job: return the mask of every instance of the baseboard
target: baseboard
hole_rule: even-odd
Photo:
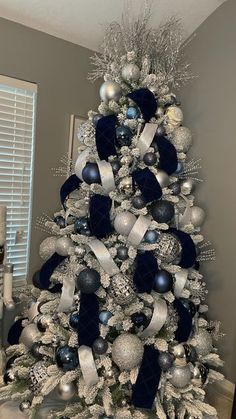
[[[213,385],[215,390],[224,396],[231,400],[233,400],[234,396],[235,386],[235,384],[226,379],[223,379],[225,380],[215,382]]]

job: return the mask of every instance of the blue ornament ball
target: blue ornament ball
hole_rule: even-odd
[[[58,367],[64,371],[70,371],[75,370],[79,363],[77,349],[66,345],[65,346],[59,347],[56,352],[55,359]]]
[[[157,242],[160,234],[155,230],[150,230],[146,232],[144,236],[144,240],[148,243],[153,244]]]
[[[137,313],[135,313],[131,315],[131,319],[135,326],[139,327],[144,326],[145,326],[147,322],[147,318],[145,314],[141,312]]]
[[[89,221],[87,217],[76,218],[74,225],[74,229],[75,233],[82,234],[80,235],[90,236],[91,234],[89,223]]]
[[[94,183],[101,183],[101,179],[99,169],[97,163],[86,163],[86,164],[82,171],[82,177],[85,182],[90,185]]]
[[[95,293],[99,288],[101,284],[100,281],[100,275],[95,269],[91,268],[86,268],[80,272],[76,278],[76,285],[77,289],[84,293],[88,294]]]
[[[128,126],[122,125],[123,126],[119,126],[116,130],[116,134],[117,142],[120,147],[124,146],[128,146],[131,145],[132,139],[132,132],[130,128]]]
[[[175,170],[174,174],[179,174],[183,171],[184,167],[183,163],[182,162],[178,162],[176,172]]]
[[[169,292],[172,289],[173,285],[173,278],[171,274],[168,271],[164,270],[159,270],[156,274],[154,278],[154,283],[153,287],[154,291],[155,291],[162,294]]]
[[[98,113],[97,113],[95,114],[94,114],[92,118],[92,123],[93,121],[94,126],[97,126],[98,121],[104,116]]]
[[[186,298],[181,298],[178,300],[180,300],[184,307],[188,310],[193,318],[197,311],[197,308],[194,303],[190,300]]]
[[[135,107],[133,106],[131,106],[127,109],[126,116],[129,119],[137,119],[140,115],[140,114],[139,110]]]
[[[109,320],[112,316],[112,313],[108,311],[104,311],[106,310],[102,311],[99,314],[99,319],[100,323],[104,324],[102,325],[107,325]]]
[[[60,228],[64,228],[66,224],[65,221],[65,219],[61,216],[56,216],[55,218],[54,216],[54,221]]]
[[[79,319],[79,312],[73,312],[75,313],[71,313],[69,319],[69,325],[70,325],[72,329],[76,330],[78,329]]]

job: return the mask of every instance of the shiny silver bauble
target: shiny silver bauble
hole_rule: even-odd
[[[136,219],[135,215],[128,211],[124,211],[117,214],[114,221],[114,227],[117,233],[122,234],[120,235],[128,236],[136,221]]]
[[[71,249],[71,248],[75,247],[73,245],[73,241],[68,237],[64,236],[57,239],[55,247],[56,254],[57,253],[61,256],[68,256]]]
[[[132,178],[128,176],[123,178],[122,178],[120,182],[118,187],[120,192],[126,194],[124,195],[128,195],[132,194],[133,188]]]
[[[23,330],[20,336],[19,341],[21,343],[22,343],[29,349],[31,348],[35,341],[37,341],[41,334],[36,325],[37,324],[32,323],[32,324],[27,325]]]
[[[194,180],[190,178],[188,178],[183,180],[182,180],[180,185],[181,189],[181,193],[184,195],[189,195],[193,191],[195,184]]]
[[[121,96],[122,92],[121,87],[117,82],[113,81],[105,81],[101,86],[99,91],[101,99],[103,102],[107,102],[111,100],[118,102]]]
[[[123,274],[118,274],[112,277],[111,285],[110,285],[108,290],[109,294],[117,304],[121,305],[125,305],[129,304],[134,300],[136,295],[134,290],[133,285],[128,277]]]
[[[169,177],[167,173],[165,171],[161,170],[157,170],[156,178],[158,181],[162,189],[163,188],[164,188],[168,186],[169,184]]]
[[[112,347],[112,358],[115,364],[122,370],[130,370],[136,367],[141,363],[143,355],[144,350],[142,341],[135,335],[128,333],[123,333],[114,340]]]
[[[205,213],[203,209],[197,206],[192,206],[190,210],[190,220],[192,224],[196,227],[200,227],[203,223],[205,218]]]
[[[185,349],[183,345],[181,344],[177,344],[179,345],[176,345],[170,348],[169,351],[177,358],[185,358]]]
[[[186,127],[181,126],[174,130],[173,133],[171,141],[172,143],[175,147],[178,152],[184,152],[186,153],[189,149],[192,143],[192,135],[190,130]]]
[[[189,366],[187,365],[183,366],[179,366],[173,365],[170,370],[170,376],[171,374],[170,381],[171,383],[174,387],[179,388],[183,388],[187,386],[190,382],[191,378],[191,371]]]
[[[71,399],[75,394],[77,391],[77,387],[74,381],[69,383],[59,383],[56,389],[57,396],[62,400],[67,401]]]
[[[122,77],[126,82],[130,83],[138,81],[140,76],[140,70],[138,66],[136,64],[132,63],[127,63],[122,69]]]

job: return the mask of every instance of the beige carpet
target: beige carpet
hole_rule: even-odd
[[[230,388],[221,385],[211,385],[208,389],[208,396],[207,396],[209,403],[217,409],[219,419],[231,419],[232,406],[233,400],[233,390],[234,392],[233,386],[230,386]]]

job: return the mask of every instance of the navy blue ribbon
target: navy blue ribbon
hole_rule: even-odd
[[[57,292],[61,289],[61,285],[60,288],[57,283],[53,288],[49,289],[50,285],[51,285],[50,278],[53,272],[56,268],[67,256],[61,256],[56,253],[54,253],[42,266],[40,270],[35,275],[37,276],[33,278],[33,280],[34,286],[40,289],[52,291],[50,292]]]
[[[177,152],[173,144],[163,136],[159,136],[161,137],[155,137],[155,139],[154,140],[158,147],[159,155],[159,160],[158,167],[159,169],[164,171],[169,175],[170,175],[176,171],[178,163],[177,154]]]
[[[136,287],[138,293],[148,293],[152,292],[155,275],[158,270],[158,266],[157,261],[155,257],[151,251],[146,251],[143,253],[138,253],[136,258],[135,263],[136,268],[134,274],[133,281]]]
[[[134,186],[136,182],[137,183],[142,194],[145,199],[146,203],[148,203],[158,199],[162,196],[162,190],[160,185],[155,176],[148,168],[143,168],[145,169],[139,169],[133,172],[132,175]]]
[[[178,320],[178,325],[177,329],[175,333],[175,338],[179,343],[186,342],[187,342],[192,330],[192,317],[189,311],[188,310],[182,303],[179,299],[175,299],[173,303],[173,305],[178,314],[179,319]]]
[[[60,190],[60,198],[62,206],[64,207],[64,204],[66,199],[69,194],[80,187],[80,184],[83,182],[74,174],[72,174],[64,183],[61,187]]]
[[[90,202],[90,209],[89,207],[90,215],[90,226],[92,234],[96,237],[100,239],[105,237],[112,231],[112,227],[110,219],[110,213],[112,202],[110,198],[106,196],[96,194],[91,197]]]
[[[147,122],[155,115],[157,108],[157,102],[154,95],[153,94],[149,89],[145,88],[141,88],[139,89],[134,91],[128,94],[127,96],[137,104],[142,114],[144,120]]]
[[[133,388],[132,399],[132,403],[136,408],[145,409],[152,409],[153,404],[158,388],[161,375],[161,369],[158,362],[159,351],[151,346],[144,346],[144,353],[142,361],[136,382]]]
[[[195,245],[190,235],[182,231],[178,230],[174,228],[168,229],[170,230],[168,231],[172,233],[179,239],[182,247],[181,259],[179,263],[178,264],[179,266],[186,269],[192,267],[194,264],[196,260],[197,255],[196,254],[196,250]]]
[[[84,345],[92,347],[94,340],[99,337],[99,308],[98,297],[94,294],[86,294],[81,292],[80,299],[79,319],[78,324],[78,336],[79,346]]]
[[[108,157],[112,155],[116,155],[117,154],[115,146],[116,136],[116,117],[113,115],[109,115],[101,118],[99,120],[96,126],[96,144],[97,150],[100,160],[108,160]]]

